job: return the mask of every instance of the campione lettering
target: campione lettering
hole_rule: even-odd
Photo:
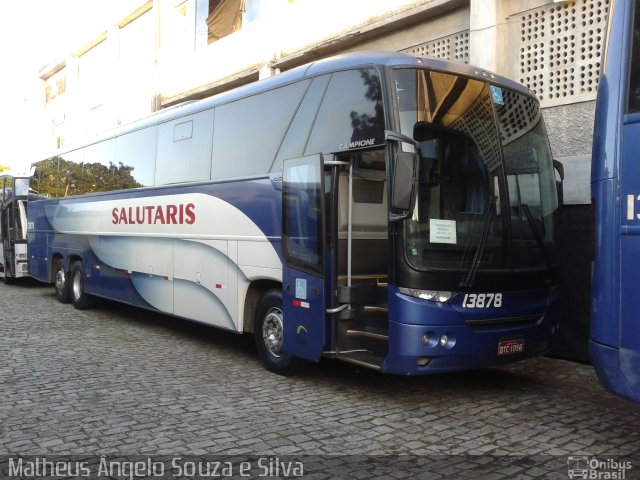
[[[167,225],[171,224],[180,225],[184,224],[189,225],[194,224],[196,220],[195,204],[189,202],[188,204],[168,205],[152,205],[120,208],[116,207],[112,209],[112,223],[115,225],[145,225]]]
[[[375,145],[375,138],[370,139],[354,141],[347,143],[339,145],[339,150],[344,150],[354,148],[358,148]]]

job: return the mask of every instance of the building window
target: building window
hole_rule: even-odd
[[[45,103],[49,104],[48,103],[57,97],[65,93],[66,91],[66,78],[64,68],[63,70],[51,76],[45,83]]]
[[[238,30],[242,27],[242,19],[245,8],[245,0],[209,0],[209,14],[207,18],[208,36],[208,43],[212,43]]]

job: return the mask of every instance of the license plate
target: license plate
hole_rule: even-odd
[[[498,355],[503,356],[521,353],[524,352],[525,340],[523,339],[512,339],[508,340],[504,340],[499,342],[498,347]]]

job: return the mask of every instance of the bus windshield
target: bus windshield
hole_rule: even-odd
[[[407,257],[414,268],[469,270],[475,262],[480,270],[505,270],[550,268],[555,262],[555,221],[558,204],[551,154],[538,102],[532,97],[465,77],[426,70],[402,69],[395,72],[401,131],[421,143],[416,205],[407,230]]]

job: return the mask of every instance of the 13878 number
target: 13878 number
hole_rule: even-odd
[[[462,308],[500,308],[502,305],[502,293],[468,293],[470,294],[465,294],[462,303]]]

